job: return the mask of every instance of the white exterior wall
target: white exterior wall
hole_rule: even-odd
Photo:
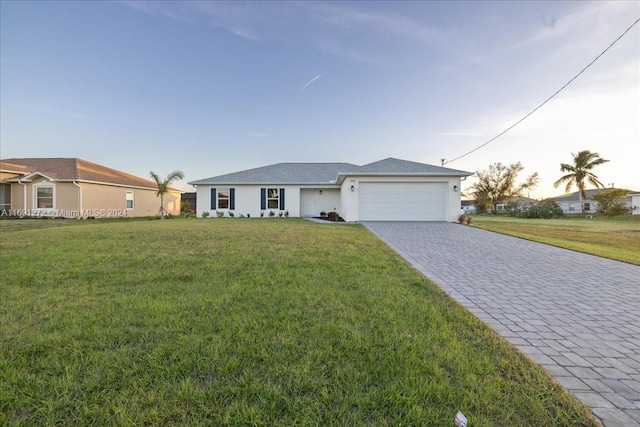
[[[630,208],[633,215],[640,215],[640,193],[634,193],[630,195],[631,197],[631,204]]]
[[[322,211],[328,212],[335,211],[348,222],[359,222],[359,183],[364,182],[385,182],[392,183],[415,182],[427,182],[432,183],[439,182],[447,184],[446,199],[446,222],[456,222],[460,212],[460,195],[461,181],[460,177],[444,177],[360,176],[355,177],[346,177],[340,187],[335,186],[299,185],[276,185],[272,184],[262,185],[198,185],[196,189],[197,197],[197,216],[202,218],[202,213],[206,211],[210,213],[211,218],[216,218],[216,209],[211,209],[211,188],[235,188],[235,208],[233,212],[236,216],[249,214],[253,217],[260,217],[260,188],[285,188],[285,208],[291,217],[301,217],[301,192],[305,192],[304,198],[311,197],[315,198],[318,213]],[[269,208],[263,212],[268,217]],[[226,218],[228,215],[227,210],[223,210]],[[277,215],[280,210],[272,209]],[[457,186],[458,190],[454,192],[453,187]],[[322,195],[318,194],[321,189]]]
[[[335,211],[341,214],[341,199],[340,188],[335,186],[333,187],[325,187],[321,188],[315,187],[311,188],[305,187],[300,188],[300,216],[319,216],[320,212],[327,212]],[[310,206],[305,208],[306,203]]]
[[[555,202],[560,206],[564,213],[568,215],[575,214],[582,214],[582,206],[580,201],[576,201],[568,202]],[[589,211],[585,211],[585,214],[595,214],[597,210],[598,203],[590,199],[583,202],[584,203],[589,203],[590,207]]]
[[[211,209],[211,188],[235,188],[235,208],[233,211],[236,216],[249,214],[253,217],[259,217],[261,212],[261,188],[285,188],[285,209],[281,212],[288,211],[290,217],[296,217],[300,216],[300,187],[292,185],[270,185],[198,185],[196,190],[197,196],[197,216],[202,218],[202,213],[206,211],[209,212],[211,218],[216,218],[216,209]],[[277,214],[281,211],[278,209],[264,209],[264,216],[268,217],[269,210],[273,210]],[[225,212],[225,217],[228,216],[229,209],[224,209],[219,211]]]
[[[359,184],[362,182],[386,182],[390,183],[417,182],[443,182],[447,183],[446,202],[446,221],[451,222],[456,222],[460,212],[460,198],[461,181],[460,177],[421,177],[399,176],[395,177],[387,176],[363,176],[349,177],[347,176],[343,182],[341,188],[341,201],[342,209],[341,216],[348,222],[355,222],[359,221]],[[457,191],[452,190],[457,185]],[[354,191],[350,190],[353,185]]]

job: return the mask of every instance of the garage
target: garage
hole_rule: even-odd
[[[447,199],[446,201],[447,184],[442,182],[359,182],[359,221],[446,221]]]

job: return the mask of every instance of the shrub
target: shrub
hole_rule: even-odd
[[[533,203],[517,211],[514,215],[521,218],[537,218],[546,219],[563,217],[564,213],[562,209],[555,201],[549,200],[545,200],[539,202]]]
[[[283,212],[281,210],[278,214],[278,217],[282,218],[281,217],[283,216]]]
[[[233,211],[229,211],[228,213],[229,217],[233,218],[235,215]]]
[[[289,217],[289,213],[287,209],[284,213],[284,215],[287,219]]]
[[[250,213],[247,213],[246,217],[249,218],[251,217]]]
[[[210,216],[210,212],[208,211],[204,211],[202,214],[202,218],[208,218]]]
[[[269,213],[269,217],[273,217],[275,216],[275,212],[272,210],[270,210]]]
[[[471,224],[472,220],[472,216],[465,214],[460,214],[458,218],[458,222],[461,224],[467,224],[467,225]]]
[[[216,211],[216,214],[218,218],[220,218],[224,217],[224,212],[222,211]]]
[[[264,211],[262,211],[261,210],[260,215],[261,218],[264,217]]]
[[[613,217],[630,213],[630,209],[626,205],[626,195],[631,192],[630,190],[620,189],[612,189],[608,191],[601,191],[595,194],[593,198],[597,203],[597,213],[609,217]]]
[[[330,211],[327,216],[330,221],[338,222],[340,219],[339,214],[335,211]]]

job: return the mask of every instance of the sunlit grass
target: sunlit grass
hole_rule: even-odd
[[[0,424],[19,425],[339,425],[451,425],[456,411],[462,410],[474,426],[524,425],[531,426],[597,425],[586,409],[534,365],[408,265],[364,228],[357,225],[321,225],[295,219],[177,219],[161,221],[73,222],[70,226],[0,229]]]
[[[590,218],[574,217],[558,219],[525,219],[508,217],[488,216],[474,216],[472,224],[479,228],[511,235],[548,244],[634,264],[640,265],[640,215],[627,216],[611,218],[595,217]]]

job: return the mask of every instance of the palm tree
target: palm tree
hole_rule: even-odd
[[[159,175],[152,171],[150,171],[150,176],[153,178],[157,185],[158,189],[155,195],[160,197],[160,215],[161,219],[164,219],[165,210],[163,201],[164,195],[168,192],[170,184],[175,180],[184,178],[184,172],[176,170],[167,175],[167,177],[162,181]]]
[[[586,190],[585,181],[597,188],[605,187],[591,171],[594,167],[609,161],[600,157],[599,153],[593,153],[589,150],[579,151],[577,155],[572,153],[573,159],[573,164],[561,163],[560,168],[561,172],[568,172],[560,178],[554,183],[554,189],[560,185],[566,183],[565,192],[569,192],[574,184],[577,188],[579,193],[581,212],[584,213],[584,200],[586,197]]]

